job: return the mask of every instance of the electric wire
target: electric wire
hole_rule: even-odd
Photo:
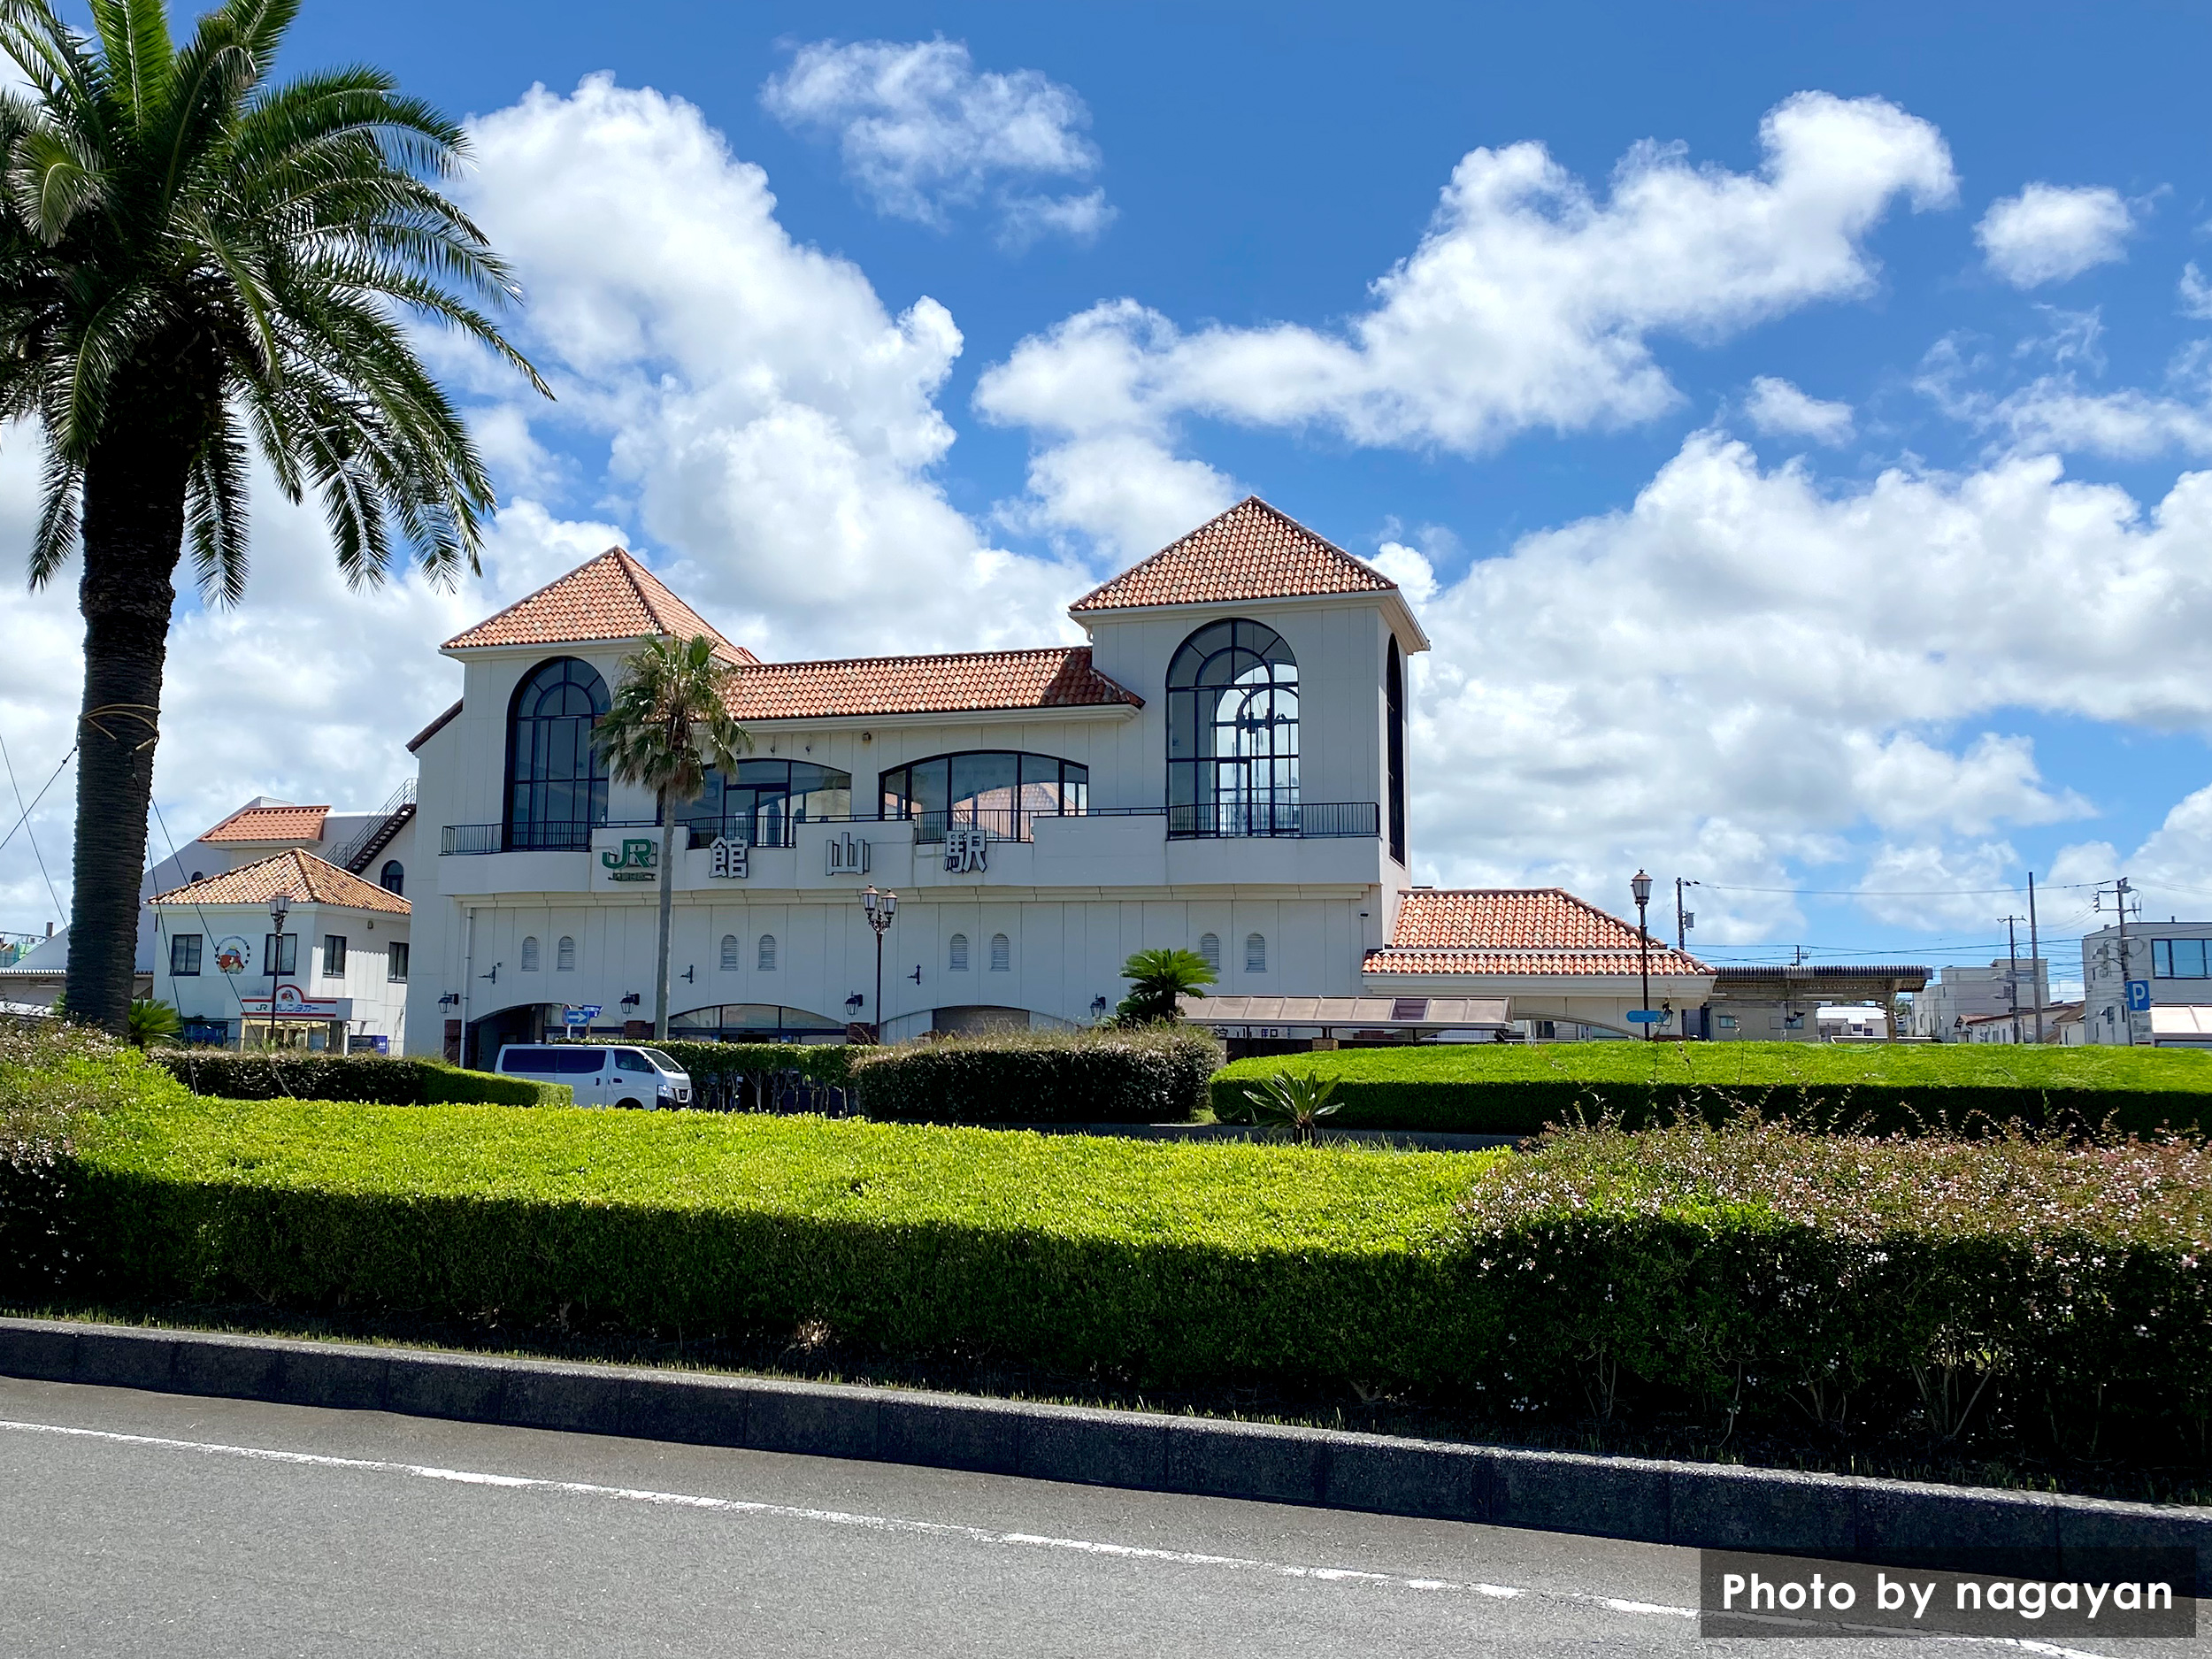
[[[30,812],[35,810],[76,754],[78,749],[73,747],[18,819],[17,824],[10,828],[6,835],[0,837],[0,850],[4,850],[13,836],[27,822]]]
[[[0,764],[4,764],[11,787],[22,814],[19,824],[32,849],[53,904],[57,919],[65,925],[67,918],[67,914],[61,906],[57,891],[43,861],[42,853],[38,847],[35,833],[28,826],[30,808],[23,803],[22,795],[12,771],[12,759],[8,757],[4,735],[0,735]],[[44,791],[41,791],[42,799]],[[73,747],[72,755],[75,752]]]

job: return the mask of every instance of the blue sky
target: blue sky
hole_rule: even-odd
[[[2200,81],[2212,22],[2183,6],[1532,7],[337,5],[310,1],[289,64],[365,58],[477,126],[482,168],[465,189],[532,292],[519,329],[563,394],[548,411],[465,360],[444,365],[473,402],[508,500],[481,587],[449,599],[407,584],[363,604],[321,573],[312,524],[264,512],[256,587],[234,617],[181,610],[158,794],[179,835],[253,793],[365,803],[400,775],[403,740],[458,683],[435,640],[618,536],[767,657],[1005,643],[1060,634],[1079,587],[1248,488],[1431,594],[1415,746],[1415,849],[1423,879],[1563,883],[1617,909],[1634,865],[1706,880],[1695,946],[1731,960],[1792,946],[1935,961],[1985,957],[2027,869],[2069,885],[2133,872],[2155,914],[2212,909],[2212,794],[2206,797],[2212,510],[2187,483],[2212,446],[2212,295],[2191,296],[2190,264],[2212,270]],[[65,751],[73,658],[58,644],[0,669],[0,710],[27,788]],[[53,902],[20,842],[0,852],[0,927],[35,927]],[[34,818],[65,901],[66,816]],[[2058,933],[2086,923],[2085,884],[2051,895]]]

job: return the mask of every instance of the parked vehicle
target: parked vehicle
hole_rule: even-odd
[[[495,1067],[500,1074],[571,1086],[578,1106],[683,1109],[691,1106],[694,1093],[688,1074],[667,1055],[649,1048],[622,1046],[511,1044],[502,1047]]]

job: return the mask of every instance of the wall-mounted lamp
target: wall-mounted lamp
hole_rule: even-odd
[[[438,1004],[442,1007],[449,1006],[458,1006],[462,999],[458,993],[449,993],[442,995],[438,1000]]]
[[[634,992],[625,995],[620,1000],[620,1006],[627,1008],[639,1006],[641,1000],[641,994]]]
[[[864,1005],[864,999],[862,994],[856,993],[846,998],[845,1006],[849,1016],[856,1017]]]
[[[1094,1018],[1102,1018],[1108,1011],[1110,1005],[1106,995],[1101,995],[1094,997],[1090,1006],[1090,1011]]]

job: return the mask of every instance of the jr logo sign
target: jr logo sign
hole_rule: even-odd
[[[650,881],[656,879],[657,849],[649,838],[625,838],[619,849],[609,849],[602,852],[601,860],[611,881]]]

